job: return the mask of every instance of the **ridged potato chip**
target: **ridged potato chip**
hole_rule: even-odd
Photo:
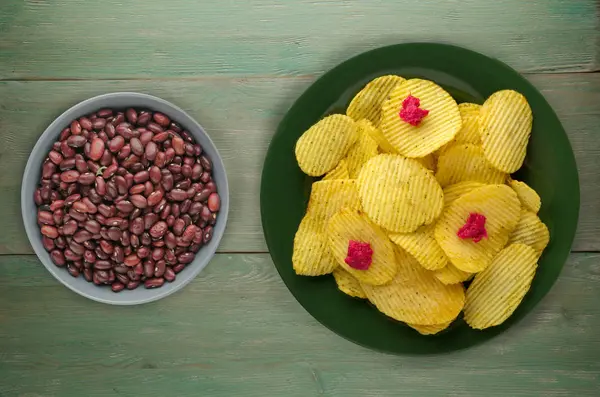
[[[484,184],[480,182],[472,181],[463,181],[446,187],[443,189],[444,197],[444,207],[447,207],[453,203],[456,199],[465,194],[475,189],[483,186]]]
[[[361,208],[356,181],[348,179],[338,179],[334,180],[319,181],[312,184],[312,187],[307,212],[311,214],[320,221],[324,231],[326,226],[326,222],[335,214],[344,208],[348,208],[357,210]]]
[[[312,276],[317,276],[331,273],[338,265],[331,255],[324,232],[322,222],[308,214],[302,220],[294,238],[294,243],[292,259],[293,267],[297,275]]]
[[[418,332],[423,335],[433,335],[438,333],[448,328],[452,322],[446,322],[448,323],[429,325],[407,324],[410,327],[414,329]]]
[[[541,207],[541,199],[537,192],[533,189],[523,182],[510,179],[509,184],[517,194],[523,206],[537,215]]]
[[[326,174],[322,179],[323,180],[333,180],[346,179],[350,179],[350,177],[346,160],[342,159],[335,168]]]
[[[392,75],[386,75],[374,79],[365,86],[352,100],[347,109],[347,115],[357,121],[364,119],[369,120],[374,126],[378,126],[380,122],[381,112],[381,106],[383,102],[387,97],[390,91],[396,87],[400,83],[406,80],[400,76]]]
[[[509,238],[509,244],[518,243],[526,244],[531,247],[540,255],[549,243],[550,236],[547,226],[541,221],[537,215],[532,212],[527,210],[523,210],[519,221],[516,227],[511,234]]]
[[[457,133],[453,140],[439,149],[437,153],[440,155],[450,146],[456,143],[471,143],[479,146],[481,145],[481,141],[479,129],[479,113],[481,105],[470,103],[460,103],[458,106],[461,117],[462,125],[461,129]]]
[[[345,209],[330,218],[327,228],[328,241],[331,252],[339,265],[362,283],[377,285],[384,284],[392,280],[396,273],[397,269],[393,245],[384,231],[374,224],[363,214],[355,210]],[[371,266],[364,271],[350,267],[345,261],[350,241],[357,241],[370,244],[373,253]]]
[[[512,244],[500,252],[494,259],[492,264],[474,278],[466,293],[466,302],[464,310],[464,319],[473,329],[483,329],[501,324],[510,317],[529,289],[537,268],[537,253],[529,246],[522,244]]]
[[[350,296],[359,298],[366,299],[366,295],[359,281],[349,273],[338,266],[333,272],[334,277],[339,290],[346,294]]]
[[[470,279],[473,275],[473,273],[464,272],[455,267],[452,263],[448,262],[447,266],[441,269],[434,271],[433,275],[444,284],[456,284],[461,283]]]
[[[325,117],[306,131],[302,135],[297,142],[295,148],[295,153],[299,166],[304,173],[311,176],[321,176],[335,168],[341,159],[344,158],[351,146],[355,143],[358,138],[358,132],[355,123],[350,117],[338,114]]]
[[[448,263],[448,259],[444,252],[437,242],[434,234],[435,228],[434,224],[421,227],[414,232],[410,233],[393,233],[389,234],[390,240],[405,250],[415,258],[421,266],[429,270],[436,270],[444,268]]]
[[[409,79],[400,84],[390,92],[389,97],[383,104],[380,128],[388,141],[399,153],[407,157],[423,157],[435,151],[453,139],[461,127],[462,123],[458,106],[453,98],[443,89],[431,81],[419,79]],[[429,114],[423,118],[418,126],[414,126],[401,119],[399,115],[403,102],[410,95],[419,99],[421,109],[428,110]]]
[[[412,232],[422,225],[432,223],[441,213],[443,206],[443,195],[442,190],[432,174],[415,160],[392,154],[382,154],[372,158],[364,164],[357,179],[360,199],[364,210],[371,220],[380,226],[392,232],[405,233]]]
[[[506,178],[506,174],[494,168],[487,160],[483,153],[481,147],[471,144],[455,144],[448,148],[439,156],[437,167],[436,178],[442,187],[465,181],[475,181],[490,184],[500,184],[505,182]]]
[[[356,178],[361,168],[366,161],[379,154],[378,149],[378,144],[365,129],[370,127],[364,123],[357,123],[359,134],[359,136],[356,142],[349,150],[346,159],[350,178]]]
[[[475,273],[484,270],[491,262],[494,257],[508,242],[509,236],[515,228],[519,220],[521,211],[521,205],[515,192],[506,185],[485,185],[458,198],[448,207],[444,211],[436,224],[435,237],[453,265],[464,272]],[[485,227],[488,237],[476,242],[469,238],[463,240],[457,236],[458,230],[465,225],[466,221],[473,212],[485,216]]]
[[[533,118],[531,109],[525,97],[521,94],[512,90],[502,90],[491,95],[484,103],[480,111],[480,116],[479,120],[483,151],[489,162],[500,171],[511,174],[521,167],[526,155],[526,149],[531,132]]]
[[[442,324],[453,321],[463,308],[465,299],[464,290],[462,284],[446,285],[437,280],[429,271],[424,269],[408,254],[401,249],[397,249],[398,274],[389,284],[375,286],[362,283],[363,288],[370,302],[374,304],[381,312],[392,318],[409,324],[428,325]]]
[[[397,151],[391,145],[384,136],[382,132],[379,128],[374,126],[370,121],[366,119],[361,119],[356,124],[358,129],[363,131],[369,135],[373,139],[377,142],[380,151],[384,153],[388,153],[397,154]]]

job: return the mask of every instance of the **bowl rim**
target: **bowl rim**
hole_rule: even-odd
[[[126,91],[119,91],[97,95],[79,102],[68,108],[52,121],[39,137],[31,150],[21,180],[20,199],[22,221],[30,244],[39,260],[55,279],[72,291],[86,298],[101,303],[120,306],[136,305],[153,302],[168,296],[182,289],[194,279],[209,263],[214,257],[225,233],[228,219],[229,207],[229,185],[226,169],[221,154],[207,132],[197,121],[181,108],[168,101],[152,95],[142,93]],[[37,165],[33,154],[44,150],[43,138],[50,136],[53,130],[57,130],[59,135],[63,125],[82,116],[72,116],[83,108],[103,100],[116,98],[133,99],[141,99],[156,103],[166,107],[175,112],[180,112],[183,116],[188,118],[185,123],[190,124],[200,132],[214,150],[216,156],[210,157],[214,168],[220,168],[223,172],[223,180],[218,187],[221,198],[221,207],[219,211],[219,232],[212,237],[213,247],[207,250],[207,246],[202,247],[205,256],[202,262],[191,268],[184,278],[171,289],[162,288],[152,289],[155,293],[145,298],[136,298],[136,290],[127,291],[133,295],[126,300],[112,300],[96,296],[73,284],[68,283],[59,276],[59,271],[64,273],[65,269],[56,267],[53,263],[49,262],[44,256],[49,254],[41,247],[32,242],[37,239],[41,241],[41,235],[38,228],[31,227],[26,220],[27,197],[26,188],[29,176]],[[95,288],[100,287],[86,281],[86,283]],[[190,265],[194,264],[195,259]]]

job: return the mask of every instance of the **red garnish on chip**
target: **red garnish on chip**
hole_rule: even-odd
[[[463,226],[458,230],[457,235],[459,238],[464,239],[471,238],[473,242],[477,243],[483,238],[488,238],[487,232],[485,228],[486,217],[484,215],[477,213],[470,213],[470,214],[464,226]]]
[[[429,110],[419,108],[420,104],[420,100],[410,94],[402,103],[402,107],[399,114],[400,118],[404,121],[414,126],[418,126],[424,117],[429,114]]]
[[[345,263],[351,267],[358,270],[368,270],[368,269],[372,263],[372,259],[373,251],[369,243],[365,243],[358,241],[350,240],[348,247],[348,251],[347,256],[345,259]]]

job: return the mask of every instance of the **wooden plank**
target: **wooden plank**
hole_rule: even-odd
[[[8,82],[0,82],[0,166],[3,171],[0,175],[0,218],[3,222],[4,231],[0,236],[0,254],[32,253],[23,229],[20,214],[20,192],[21,176],[29,153],[37,138],[49,123],[62,111],[78,101],[101,93],[123,90],[139,91],[158,95],[184,108],[206,128],[223,156],[230,180],[232,200],[230,221],[221,250],[228,252],[266,252],[259,215],[259,189],[262,164],[270,139],[280,119],[294,101],[313,81],[314,77],[291,78],[215,79],[182,80],[120,81]],[[600,122],[600,74],[565,74],[561,75],[530,75],[532,82],[539,87],[557,112],[569,134],[579,165],[582,190],[582,215],[575,250],[590,251],[600,249],[600,208],[597,204],[600,197],[600,175],[597,171],[600,145],[595,132]]]
[[[366,50],[399,42],[420,41],[445,42],[465,46],[501,59],[523,72],[589,71],[598,69],[597,1],[547,0],[542,2],[465,0],[460,2],[407,0],[400,2],[392,0],[360,1],[324,1],[304,0],[285,2],[274,0],[252,0],[243,2],[211,0],[200,1],[172,0],[167,3],[147,0],[86,2],[71,0],[40,1],[4,0],[0,12],[0,79],[97,79],[213,75],[289,75],[321,73],[343,60]]]
[[[597,396],[600,392],[600,305],[600,254],[572,254],[553,290],[528,317],[504,334],[480,346],[442,356],[395,356],[376,353],[348,342],[323,327],[301,308],[280,280],[268,255],[221,254],[217,256],[204,272],[182,291],[161,301],[136,307],[115,307],[96,303],[76,295],[55,281],[33,256],[1,256],[0,262],[0,396],[70,396],[95,395],[258,396],[269,395],[302,396],[444,396],[448,395],[463,396]]]

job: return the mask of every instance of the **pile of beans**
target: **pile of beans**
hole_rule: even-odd
[[[142,284],[147,288],[155,288],[176,280],[176,275],[192,262],[199,249],[211,240],[220,205],[220,199],[212,174],[212,163],[188,131],[162,113],[131,109],[121,112],[105,109],[74,121],[63,131],[42,165],[42,176],[33,198],[38,208],[37,219],[41,231],[43,244],[56,266],[63,267],[74,277],[82,275],[88,281],[100,286],[109,284],[115,293],[126,288],[132,290]]]

